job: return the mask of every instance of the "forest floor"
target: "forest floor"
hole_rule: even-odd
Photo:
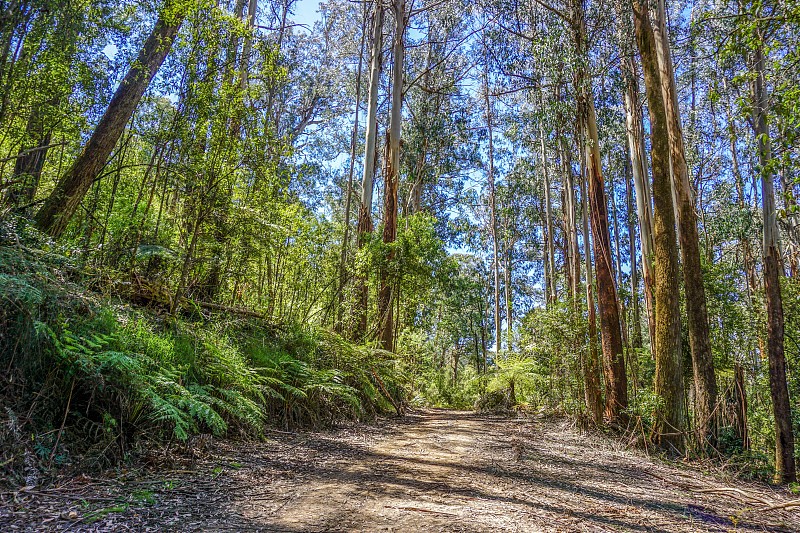
[[[663,462],[626,449],[616,440],[578,433],[567,421],[485,416],[465,412],[426,410],[371,426],[358,425],[331,432],[270,433],[271,439],[263,443],[196,440],[191,446],[192,464],[168,461],[168,454],[153,458],[151,466],[110,473],[104,477],[80,476],[48,486],[0,493],[0,531],[269,531],[292,532],[345,531],[692,531],[800,531],[800,502],[786,492],[767,485],[729,481],[684,465]]]

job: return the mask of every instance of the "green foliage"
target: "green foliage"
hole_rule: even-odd
[[[507,391],[512,404],[516,405],[518,396],[526,398],[530,398],[530,393],[535,389],[537,374],[541,376],[542,372],[536,372],[536,364],[533,360],[518,354],[509,354],[496,360],[496,369],[491,375],[487,387],[487,391]]]
[[[363,149],[350,138],[354,108],[364,108],[366,63],[363,2],[326,2],[320,22],[310,28],[291,20],[291,3],[279,9],[259,9],[255,26],[231,8],[242,3],[205,0],[91,1],[26,0],[0,16],[4,53],[0,59],[0,216],[0,393],[10,409],[0,425],[0,443],[17,459],[30,450],[41,464],[66,464],[79,449],[123,457],[140,438],[185,440],[195,433],[259,435],[264,424],[327,424],[399,409],[409,396],[415,404],[467,408],[482,402],[582,414],[589,334],[583,291],[569,302],[565,271],[570,269],[567,176],[578,190],[577,68],[590,67],[585,88],[595,100],[618,294],[629,325],[633,322],[633,293],[627,282],[638,260],[636,230],[626,224],[633,215],[623,86],[628,78],[618,57],[631,57],[630,21],[608,19],[620,32],[592,32],[590,50],[577,50],[568,24],[540,5],[469,7],[444,1],[414,15],[403,69],[409,83],[404,99],[396,240],[385,244],[379,215],[372,232],[356,236],[352,218],[361,205],[350,196]],[[687,21],[682,5],[667,6],[677,85],[692,90],[681,98],[686,154],[697,206],[712,350],[721,391],[730,387],[734,367],[743,369],[753,450],[743,452],[723,428],[723,448],[756,464],[774,441],[766,361],[762,359],[765,322],[760,259],[759,169],[774,171],[782,250],[788,262],[800,260],[797,218],[800,94],[797,2],[695,4]],[[50,241],[24,223],[71,165],[159,16],[168,22],[184,21],[175,43],[59,243]],[[660,401],[651,394],[655,365],[646,347],[626,352],[632,415],[646,434]],[[800,283],[782,281],[786,322],[786,357],[795,428],[800,429]],[[397,356],[371,348],[381,324],[376,293],[386,286],[392,293]],[[752,135],[754,57],[764,53],[767,134]],[[541,271],[547,239],[557,249],[552,280],[562,298],[545,304]],[[487,15],[502,27],[541,28],[535,32],[473,31]],[[771,162],[758,162],[757,140],[772,142]],[[606,20],[599,5],[587,5],[587,21]],[[487,190],[488,161],[492,162],[494,190]],[[549,206],[554,223],[551,233],[543,217]],[[684,343],[687,381],[690,373],[688,340]],[[578,254],[592,253],[584,234]],[[544,198],[546,171],[551,205]]]
[[[479,375],[473,367],[465,367],[454,382],[452,372],[447,369],[430,369],[421,375],[417,383],[416,394],[412,400],[416,405],[443,408],[450,408],[466,410],[472,409],[477,400],[486,387],[486,380],[484,376]]]
[[[653,414],[663,411],[664,400],[653,392],[651,389],[644,389],[632,398],[626,411],[629,416],[637,421],[637,426],[643,435],[649,435],[651,430],[655,427],[656,421]]]
[[[341,418],[360,418],[391,410],[393,401],[402,402],[405,394],[402,383],[404,379],[390,354],[353,345],[338,335],[321,329],[287,328],[280,336],[254,336],[248,339],[245,351],[262,374],[268,379],[273,391],[272,398],[279,401],[271,408],[274,414],[283,418],[285,424],[326,423]]]
[[[86,524],[92,524],[101,520],[111,513],[123,513],[128,510],[129,504],[126,503],[94,510],[83,515],[82,521]]]
[[[583,411],[583,371],[582,362],[588,351],[587,333],[588,329],[586,318],[573,310],[571,301],[556,302],[547,309],[535,309],[526,315],[520,329],[522,354],[532,360],[535,371],[538,375],[535,386],[531,385],[536,395],[531,401],[552,411],[564,411],[573,415]]]
[[[11,413],[30,412],[37,456],[44,466],[69,462],[69,450],[104,454],[105,460],[116,460],[140,440],[185,440],[197,433],[260,435],[265,424],[330,424],[338,420],[369,417],[405,402],[404,377],[390,354],[352,345],[334,333],[302,327],[274,329],[260,320],[235,320],[220,314],[212,321],[163,318],[83,294],[79,286],[48,284],[45,280],[57,272],[31,257],[18,254],[0,270],[0,319],[4,327],[2,361],[11,382],[22,388],[7,403]],[[18,439],[17,445],[28,446],[20,437],[2,433],[0,439]],[[65,434],[58,428],[63,417]],[[0,246],[0,256],[10,251]],[[81,314],[69,311],[82,306]]]
[[[111,412],[100,412],[104,427],[109,427],[108,416],[147,433],[167,427],[178,440],[185,440],[192,434],[205,431],[218,435],[224,434],[228,428],[227,419],[254,433],[258,432],[264,420],[256,401],[261,397],[258,373],[243,367],[240,355],[233,350],[221,351],[199,343],[199,356],[193,364],[182,364],[174,360],[173,336],[156,333],[143,319],[132,320],[124,326],[106,310],[102,314],[74,325],[80,332],[73,331],[64,323],[56,334],[49,326],[40,323],[52,343],[54,360],[65,380],[75,382],[82,393],[88,393]]]

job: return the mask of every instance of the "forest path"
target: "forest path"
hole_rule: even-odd
[[[747,497],[763,498],[776,503],[787,500],[787,496],[764,485],[735,484],[740,493],[731,492],[731,486],[694,470],[678,468],[623,449],[614,441],[578,434],[566,422],[483,416],[465,412],[426,410],[374,427],[357,426],[336,432],[283,434],[264,444],[214,443],[193,470],[156,471],[160,476],[121,485],[123,493],[148,488],[149,504],[131,504],[126,510],[102,515],[92,525],[82,518],[65,524],[68,530],[95,531],[270,531],[293,532],[344,531],[732,531],[800,531],[800,512],[757,510]],[[696,492],[717,487],[717,492]]]

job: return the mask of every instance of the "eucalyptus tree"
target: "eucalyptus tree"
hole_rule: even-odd
[[[652,23],[663,98],[668,128],[672,181],[677,207],[682,267],[686,300],[687,318],[695,387],[695,411],[697,440],[705,451],[706,443],[713,447],[716,442],[716,429],[717,385],[709,337],[708,317],[703,279],[695,206],[692,195],[680,116],[674,70],[666,22],[666,12],[663,0],[658,0],[652,14]]]
[[[378,126],[379,122],[378,104],[381,80],[385,11],[391,12],[391,69],[387,91],[390,100],[387,119],[387,132],[383,162],[384,177],[382,238],[385,256],[380,269],[376,328],[381,344],[388,349],[393,345],[396,327],[393,308],[394,294],[400,288],[392,285],[393,244],[397,236],[404,177],[408,178],[410,186],[405,205],[407,213],[418,212],[422,205],[422,175],[429,172],[427,158],[431,148],[426,144],[411,147],[417,162],[417,168],[404,167],[405,158],[401,158],[400,153],[407,151],[401,136],[406,128],[406,94],[415,89],[435,96],[435,100],[442,104],[459,93],[452,81],[457,70],[459,51],[465,40],[462,35],[465,30],[460,14],[454,18],[447,15],[455,12],[450,4],[415,4],[397,0],[387,6],[380,2],[375,3],[373,18],[370,67],[370,82],[367,97],[367,110],[364,161],[358,229],[360,248],[365,242],[365,235],[372,231],[371,214],[374,176],[379,158]],[[358,335],[363,335],[367,327],[367,284],[361,279],[361,294],[356,313],[359,317]],[[413,39],[410,59],[405,58],[410,39],[406,31],[412,19],[420,34]],[[428,117],[444,114],[444,109],[436,108],[433,112],[424,114]],[[426,49],[427,53],[424,60],[413,51]],[[465,127],[454,121],[455,134]],[[418,117],[411,113],[412,130]],[[450,140],[429,144],[449,145]],[[432,155],[438,157],[442,155],[437,149]],[[444,79],[437,79],[437,74],[444,74]],[[448,63],[448,59],[454,59],[453,65]]]
[[[515,331],[535,305],[551,306],[556,302],[548,301],[546,275],[541,284],[541,293],[531,294],[531,286],[541,283],[537,272],[539,265],[546,266],[548,259],[547,242],[543,239],[546,234],[546,197],[543,192],[545,179],[541,171],[540,155],[533,140],[517,138],[507,130],[504,136],[510,146],[517,148],[510,151],[508,168],[497,187],[498,241],[500,246],[505,309],[507,347],[509,351],[520,351],[522,347],[514,346],[514,340],[519,338],[519,333]],[[513,112],[503,118],[503,123],[511,124],[521,119]]]
[[[401,138],[406,121],[404,107],[406,94],[415,85],[425,91],[453,93],[453,86],[448,86],[446,80],[437,80],[439,88],[432,86],[431,80],[449,59],[456,59],[448,68],[453,73],[458,65],[457,58],[462,45],[474,33],[462,22],[469,19],[468,7],[459,13],[459,7],[466,8],[461,0],[450,2],[407,2],[403,0],[392,0],[391,6],[393,26],[391,85],[389,91],[391,101],[389,116],[384,167],[383,243],[387,246],[385,264],[381,274],[378,302],[378,315],[381,344],[389,350],[394,344],[394,331],[393,304],[398,287],[392,287],[389,272],[395,256],[391,245],[396,239],[399,214],[402,171],[401,150],[405,151]],[[410,43],[412,48],[426,47],[428,51],[426,60],[419,65],[412,65],[407,59],[407,49]],[[409,43],[407,28],[412,25],[421,32],[424,27],[424,33],[418,42]],[[413,184],[409,205],[420,208],[419,196],[421,184]],[[424,165],[427,150],[424,146],[420,161]],[[409,181],[413,183],[413,176],[407,176]]]
[[[553,129],[553,122],[547,119],[551,92],[555,95],[556,129],[564,130],[559,141],[563,171],[572,174],[572,163],[568,154],[577,149],[582,170],[587,167],[584,163],[592,156],[587,127],[588,108],[593,80],[589,74],[587,43],[582,42],[580,50],[576,45],[576,37],[573,13],[562,10],[563,6],[552,4],[543,5],[533,2],[522,4],[512,13],[501,14],[501,24],[508,50],[516,48],[518,52],[505,51],[502,74],[510,80],[505,91],[512,92],[523,91],[531,94],[530,102],[539,109],[540,116],[534,128],[527,133],[536,141],[531,147],[538,155],[536,159],[543,163],[542,140],[546,143]],[[589,205],[587,194],[583,193],[581,201],[586,201],[586,227],[583,233],[584,255],[587,265],[586,296],[589,325],[589,349],[583,365],[587,409],[595,423],[602,423],[602,394],[599,375],[601,370],[596,347],[595,287],[611,288],[612,293],[606,292],[601,298],[604,305],[610,302],[605,297],[616,293],[612,277],[610,286],[594,274],[591,243],[602,223],[589,235],[590,214],[598,197]],[[616,335],[608,329],[610,323],[602,323],[604,354],[610,345],[607,340],[617,338],[620,357],[606,357],[605,373],[609,386],[613,385],[611,394],[607,395],[608,416],[612,419],[617,418],[626,402],[627,389],[624,368],[620,373],[620,362],[624,367],[618,309],[615,302],[613,313],[617,318]],[[546,196],[543,200],[543,221],[554,229],[542,231],[546,235],[545,248],[546,300],[551,301],[556,275],[555,262],[548,250],[555,245],[555,225],[552,210],[549,225]],[[554,60],[551,47],[562,47],[566,52],[570,71],[563,73],[563,64]],[[564,77],[571,74],[576,82],[566,97],[574,97],[570,103],[558,93],[564,93],[566,85]],[[580,261],[577,254],[577,223],[571,227],[574,233],[570,238],[574,244],[564,247],[573,250],[574,262]],[[574,196],[565,191],[562,208],[569,203],[574,211],[577,207]],[[573,264],[573,277],[579,280],[580,268]],[[597,259],[598,251],[600,244],[595,243],[594,254]],[[563,138],[569,131],[572,143]],[[611,275],[610,260],[605,273]],[[570,183],[571,176],[563,179],[564,184]],[[608,234],[608,221],[605,217],[605,229]],[[597,129],[595,125],[595,144],[597,144]],[[601,178],[600,193],[604,195]],[[546,91],[548,98],[540,98]],[[586,174],[580,172],[581,181]]]
[[[654,205],[653,222],[655,277],[655,328],[653,353],[656,365],[654,391],[661,401],[655,412],[654,440],[666,450],[682,451],[685,444],[684,433],[686,426],[684,406],[684,391],[680,336],[680,311],[676,233],[670,173],[668,126],[656,51],[656,43],[647,5],[638,0],[633,3],[634,24],[637,42],[642,61],[651,127],[651,150]]]
[[[638,69],[634,57],[634,40],[631,14],[621,5],[618,9],[619,45],[621,52],[621,67],[624,91],[623,101],[626,118],[626,133],[630,163],[629,167],[633,178],[641,249],[643,289],[648,321],[648,331],[652,347],[654,343],[654,270],[653,259],[654,255],[652,209],[652,195],[649,177],[649,171],[645,149],[645,137],[640,94]]]
[[[589,45],[585,18],[586,14],[583,0],[572,0],[569,6],[570,12],[569,21],[577,53],[575,81],[577,97],[577,112],[582,129],[588,184],[588,193],[598,295],[598,307],[600,312],[601,334],[604,359],[604,373],[606,389],[605,415],[613,421],[619,421],[628,405],[627,376],[625,366],[618,296],[614,279],[605,190],[602,171],[593,91],[588,77]]]
[[[403,130],[403,155],[401,165],[406,178],[400,185],[400,205],[405,215],[426,211],[435,215],[440,224],[449,217],[446,207],[452,204],[462,185],[459,174],[473,167],[477,158],[471,121],[475,118],[469,93],[464,87],[474,77],[475,57],[469,48],[473,18],[460,0],[437,5],[416,15],[414,22],[415,30],[422,35],[409,45],[406,53],[409,71],[404,89],[406,114]]]
[[[580,255],[578,245],[577,199],[575,188],[575,178],[572,159],[567,146],[568,141],[562,132],[557,131],[556,138],[558,157],[561,167],[560,169],[563,181],[563,205],[562,210],[564,218],[564,227],[566,242],[565,265],[569,296],[573,301],[573,305],[577,309],[579,289],[581,277]],[[560,124],[564,124],[563,115],[559,112],[557,119]],[[559,100],[559,108],[564,107]]]
[[[742,228],[735,236],[741,262],[735,266],[742,275],[746,300],[756,306],[763,296],[763,313],[751,313],[753,322],[765,324],[763,328],[754,328],[761,359],[769,362],[766,369],[755,353],[749,362],[746,351],[735,360],[736,370],[744,363],[744,374],[754,383],[764,373],[768,374],[771,396],[772,431],[767,439],[758,440],[758,431],[749,431],[737,421],[737,433],[744,444],[754,446],[775,445],[775,477],[777,481],[793,481],[796,477],[796,461],[794,449],[793,404],[790,362],[791,344],[785,343],[786,328],[794,319],[787,311],[792,292],[785,289],[792,286],[784,276],[784,260],[788,259],[790,274],[792,269],[790,248],[780,241],[782,237],[791,239],[794,186],[785,176],[798,172],[791,163],[793,150],[785,145],[792,144],[792,133],[783,126],[786,114],[796,114],[798,98],[796,94],[798,29],[797,3],[745,2],[737,4],[724,3],[707,7],[695,17],[700,61],[704,68],[724,72],[724,79],[708,88],[706,116],[723,118],[727,128],[719,128],[717,136],[722,149],[730,154],[727,173],[732,205],[737,205]],[[758,247],[753,230],[758,230],[761,241],[763,285],[759,286]],[[706,61],[703,52],[708,49],[719,50],[712,61]],[[750,410],[759,409],[757,397],[751,395]],[[739,411],[744,403],[746,390],[742,390]],[[746,135],[745,124],[749,125],[752,135]]]
[[[600,379],[600,364],[597,349],[596,333],[597,325],[594,295],[595,282],[593,277],[595,270],[590,250],[593,237],[589,228],[589,204],[587,198],[587,169],[585,152],[580,151],[580,172],[579,183],[581,202],[581,216],[584,253],[585,279],[589,344],[588,355],[583,364],[584,375],[585,401],[587,409],[594,423],[598,425],[602,423],[603,415],[603,400]]]
[[[424,2],[408,12],[413,15],[415,32],[406,35],[405,67],[403,86],[402,139],[399,178],[397,185],[397,234],[403,234],[421,214],[433,215],[438,237],[450,243],[456,237],[450,223],[464,185],[461,175],[474,167],[477,149],[472,141],[475,134],[471,127],[472,116],[471,101],[461,85],[470,75],[472,64],[466,48],[471,25],[470,15],[460,9],[461,1],[433,5],[429,10]],[[413,292],[401,267],[402,257],[386,265],[392,290],[395,337],[402,335],[409,321],[406,317],[414,315],[421,304],[412,296]]]
[[[372,215],[372,199],[374,187],[373,183],[377,156],[378,118],[377,114],[381,74],[383,59],[384,8],[381,0],[375,0],[372,18],[372,36],[370,42],[369,82],[367,96],[367,110],[365,130],[364,164],[362,177],[361,198],[357,226],[358,244],[360,249],[364,244],[366,235],[373,230]],[[362,337],[367,331],[367,306],[368,290],[365,279],[360,279],[360,296],[357,303],[357,323],[356,338]]]
[[[353,192],[353,185],[359,137],[360,115],[362,100],[362,74],[364,63],[364,50],[367,37],[368,10],[366,2],[363,3],[360,30],[357,67],[355,75],[355,108],[353,114],[353,122],[351,138],[347,180],[344,195],[344,215],[340,262],[339,267],[339,285],[337,289],[337,304],[335,325],[338,331],[344,331],[344,302],[347,284],[347,261],[351,245],[350,240],[351,225],[350,221]]]
[[[498,226],[497,219],[497,197],[495,175],[495,161],[493,120],[494,110],[489,92],[489,64],[488,57],[485,59],[483,85],[482,89],[485,108],[485,118],[487,130],[488,148],[487,161],[488,159],[487,174],[489,213],[489,232],[492,243],[492,261],[494,304],[494,320],[496,352],[500,353],[502,345],[502,330],[500,284],[500,262]]]
[[[192,9],[192,2],[181,2],[177,0],[167,0],[159,11],[157,20],[150,35],[144,43],[137,58],[132,64],[113,96],[104,114],[78,158],[59,180],[54,189],[37,213],[35,218],[37,227],[53,236],[61,236],[99,172],[105,164],[145,91],[169,52],[188,11]]]
[[[544,179],[545,209],[546,245],[546,263],[548,266],[549,276],[547,300],[549,304],[556,301],[557,295],[555,277],[555,264],[554,241],[555,237],[554,233],[551,182],[550,171],[548,161],[547,143],[543,125],[540,121],[539,129],[540,157],[541,172]],[[544,100],[541,93],[541,85],[540,83],[539,94],[539,100],[542,107],[544,106]]]
[[[632,330],[631,345],[633,349],[640,349],[643,347],[639,293],[639,274],[637,262],[635,220],[636,216],[635,211],[633,194],[631,185],[630,164],[626,164],[624,177],[627,211],[624,216],[627,222],[628,238],[628,251],[630,271],[630,288],[632,311]]]
[[[389,127],[387,134],[384,192],[383,244],[392,244],[396,239],[397,234],[398,202],[398,194],[400,178],[400,159],[404,89],[406,29],[411,14],[406,5],[405,0],[393,0],[392,5],[394,24],[393,40],[391,100]],[[382,269],[378,299],[378,318],[380,322],[380,338],[382,346],[389,351],[394,346],[393,289],[388,271],[394,257],[394,251],[389,247],[386,258],[387,265]]]
[[[782,269],[778,238],[777,217],[775,205],[774,180],[770,131],[768,125],[768,98],[765,78],[766,62],[764,44],[766,37],[764,28],[757,22],[750,29],[753,37],[752,66],[754,77],[752,88],[753,108],[753,128],[757,143],[763,217],[763,246],[764,286],[767,311],[767,351],[769,363],[769,378],[775,422],[775,478],[780,482],[794,482],[797,477],[790,397],[787,385],[786,362],[784,342],[785,325],[781,285]],[[753,14],[760,15],[760,9]]]

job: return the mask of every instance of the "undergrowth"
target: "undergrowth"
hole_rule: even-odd
[[[534,359],[520,354],[504,354],[485,372],[480,372],[471,366],[463,368],[454,378],[451,368],[430,368],[414,382],[416,394],[413,399],[416,405],[482,411],[556,410],[553,399],[547,392],[547,369],[538,364]]]
[[[0,468],[5,480],[33,485],[42,471],[69,464],[106,466],[126,458],[148,442],[184,441],[196,434],[259,437],[267,426],[329,425],[338,421],[370,418],[403,403],[405,378],[390,353],[353,345],[332,332],[298,325],[277,326],[256,318],[241,318],[219,313],[209,316],[173,317],[117,302],[85,288],[101,286],[103,281],[65,256],[17,245],[0,246],[0,439]]]

